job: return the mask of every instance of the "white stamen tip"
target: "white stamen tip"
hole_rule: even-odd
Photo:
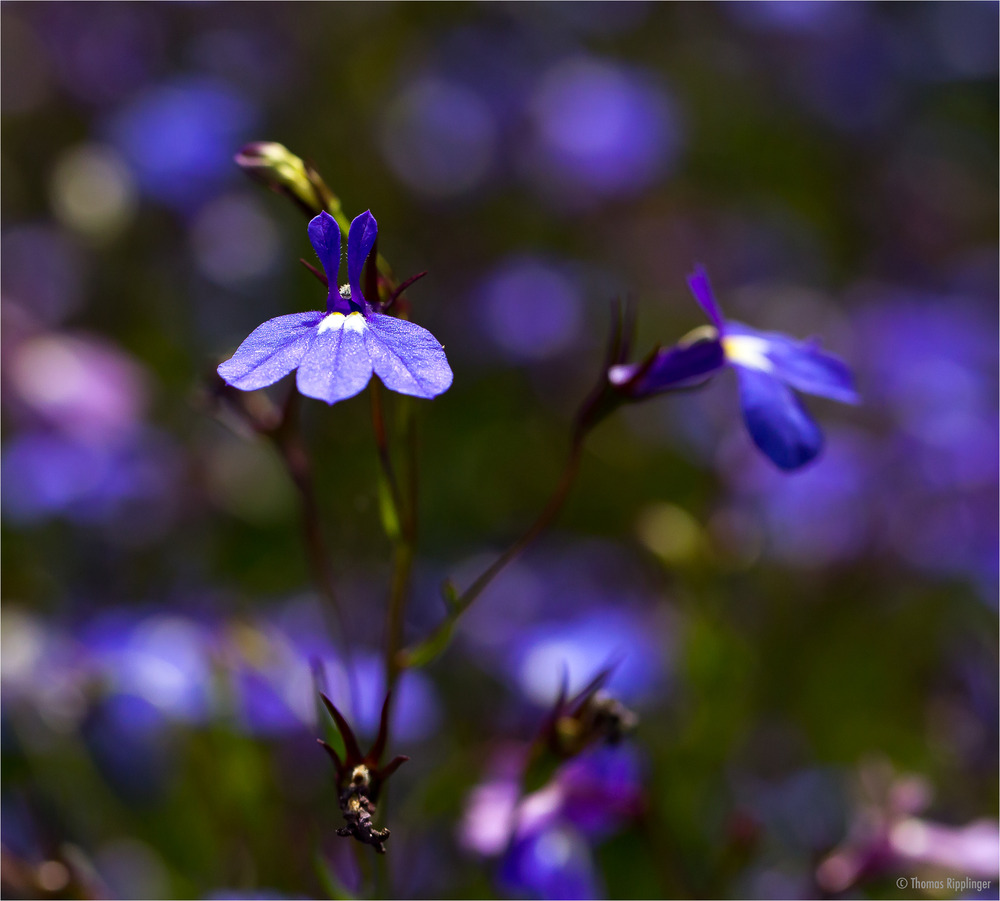
[[[329,330],[336,330],[342,328],[346,317],[342,313],[334,312],[326,316],[320,323],[318,329],[318,333],[321,334]]]
[[[363,332],[366,327],[365,321],[363,316],[360,312],[354,311],[347,316],[344,325],[345,329],[359,333]]]

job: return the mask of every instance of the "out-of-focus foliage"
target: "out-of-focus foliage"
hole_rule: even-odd
[[[997,881],[997,5],[990,3],[85,4],[8,2],[2,7],[3,585],[2,835],[5,896],[124,897],[593,897],[898,897],[897,878],[969,877]],[[243,177],[231,159],[245,141],[279,140],[318,168],[351,217],[370,207],[380,223],[379,247],[400,278],[430,270],[408,293],[414,317],[444,343],[456,378],[448,394],[419,406],[421,538],[405,636],[420,640],[444,615],[439,582],[467,585],[541,508],[563,464],[572,414],[599,374],[613,296],[637,299],[640,354],[704,322],[683,277],[701,261],[731,317],[803,338],[814,333],[856,369],[863,405],[809,401],[828,438],[825,453],[801,473],[781,474],[756,452],[740,421],[731,371],[702,388],[631,406],[603,422],[588,441],[578,484],[557,527],[496,581],[462,619],[447,654],[400,682],[390,748],[410,756],[380,805],[393,831],[385,860],[334,834],[342,823],[317,716],[311,660],[364,742],[374,738],[385,685],[381,656],[389,569],[367,399],[301,407],[336,578],[353,634],[351,659],[339,652],[308,572],[295,491],[273,447],[218,413],[210,397],[215,366],[262,320],[322,305],[323,290],[295,261],[310,254],[301,212]],[[567,675],[573,692],[617,659],[608,688],[642,719],[635,735],[567,763],[515,813],[517,768]]]

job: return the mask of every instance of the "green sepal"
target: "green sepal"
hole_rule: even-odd
[[[453,620],[449,620],[428,639],[406,653],[405,666],[410,667],[419,667],[427,665],[443,652],[447,647],[451,639],[454,628]]]
[[[388,482],[381,469],[378,474],[377,487],[379,510],[381,522],[386,535],[392,543],[397,543],[401,538],[401,523]]]
[[[445,579],[440,586],[440,591],[442,599],[450,614],[455,612],[459,605],[460,601],[460,596],[457,588],[451,579]]]

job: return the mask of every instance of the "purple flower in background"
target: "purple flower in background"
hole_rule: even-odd
[[[433,398],[448,389],[454,379],[442,346],[427,330],[411,322],[377,312],[363,295],[360,282],[364,264],[376,241],[377,223],[369,211],[357,216],[350,225],[347,250],[349,285],[338,289],[336,281],[340,260],[340,229],[333,217],[323,211],[308,224],[309,238],[330,280],[326,314],[319,311],[282,315],[260,325],[239,347],[232,358],[218,367],[219,375],[232,386],[242,390],[254,390],[271,385],[297,368],[297,388],[302,394],[332,403],[357,395],[367,385],[374,371],[389,389],[416,397]]]
[[[233,621],[226,627],[221,645],[232,688],[231,696],[238,721],[251,734],[270,736],[294,733],[314,726],[316,713],[316,674],[321,672],[324,691],[352,722],[359,737],[373,737],[377,731],[382,706],[387,689],[382,657],[371,649],[355,647],[350,657],[340,656],[326,635],[322,614],[311,600],[300,600],[286,606],[277,617],[244,622]],[[406,670],[396,683],[390,723],[393,740],[415,743],[435,735],[442,714],[434,685],[421,670]]]
[[[662,683],[667,654],[665,636],[658,635],[654,623],[625,609],[597,609],[581,615],[540,624],[531,629],[522,629],[508,651],[506,663],[509,671],[526,695],[537,703],[548,704],[559,689],[561,679],[566,676],[568,693],[577,693],[602,667],[614,667],[605,687],[628,702],[641,699]]]
[[[218,192],[219,186],[233,177],[232,150],[248,138],[260,114],[253,103],[226,83],[212,79],[183,78],[149,88],[116,112],[107,125],[108,138],[129,163],[142,190],[153,198],[181,211],[195,209]]]
[[[127,693],[114,693],[98,702],[88,713],[81,726],[81,735],[101,775],[116,792],[135,803],[152,802],[162,795],[177,757],[171,752],[167,722],[162,712],[146,699]]]
[[[522,797],[520,784],[523,761],[516,749],[507,748],[492,762],[490,776],[470,793],[458,833],[460,843],[468,850],[487,857],[502,855],[499,876],[503,886],[516,895],[549,899],[594,898],[603,894],[591,847],[609,836],[629,820],[641,814],[644,807],[640,762],[633,749],[623,746],[596,748],[563,765],[544,787]]]
[[[214,631],[207,626],[187,617],[156,611],[135,615],[128,609],[114,608],[95,618],[81,631],[80,639],[93,658],[93,665],[102,682],[109,690],[147,702],[166,717],[194,723],[204,722],[213,713],[217,701],[212,679],[212,657],[217,647]]]
[[[416,80],[408,79],[408,84],[388,106],[382,129],[383,153],[392,171],[413,190],[425,196],[447,198],[460,196],[477,188],[488,178],[496,156],[497,126],[490,108],[477,93],[459,82],[432,76]]]
[[[817,883],[826,893],[841,894],[888,873],[908,873],[918,869],[937,876],[952,873],[965,879],[967,888],[985,888],[1000,875],[1000,854],[998,848],[1000,825],[995,819],[979,819],[961,826],[946,825],[916,815],[929,805],[932,797],[931,787],[922,777],[898,775],[887,765],[879,761],[867,764],[860,773],[861,800],[845,840],[820,863],[816,872]]]
[[[516,838],[501,865],[500,881],[518,896],[548,899],[574,899],[593,898],[601,896],[595,864],[589,847],[584,837],[570,825],[562,822],[553,822],[536,831],[530,831]]]
[[[635,192],[651,184],[676,161],[682,140],[682,127],[675,106],[665,89],[644,72],[601,59],[584,57],[567,59],[553,66],[541,79],[529,104],[530,134],[523,153],[529,174],[545,194],[579,202]]]
[[[698,340],[683,343],[669,350],[660,350],[644,363],[613,366],[609,372],[610,382],[631,397],[640,398],[667,390],[699,383],[725,364],[737,369],[744,420],[756,446],[782,470],[795,470],[815,458],[823,446],[822,432],[800,404],[792,389],[849,403],[859,402],[852,374],[841,359],[820,349],[818,338],[800,342],[779,333],[761,332],[739,323],[725,321],[717,305],[705,270],[700,265],[688,279],[689,287],[715,327]]]
[[[482,311],[484,329],[493,343],[514,360],[542,360],[553,357],[573,346],[580,332],[583,318],[583,298],[578,284],[568,266],[532,256],[520,256],[508,259],[489,274],[479,289],[477,308]],[[528,320],[533,325],[529,330],[523,326]]]
[[[156,433],[138,432],[127,440],[102,446],[84,443],[54,432],[32,430],[20,434],[8,442],[0,459],[0,471],[6,486],[2,501],[3,516],[11,522],[26,525],[59,516],[81,524],[129,524],[128,541],[146,541],[158,535],[173,515],[170,497],[174,485],[175,465],[173,449],[165,444]]]

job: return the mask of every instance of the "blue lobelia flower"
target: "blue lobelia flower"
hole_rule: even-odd
[[[367,210],[353,220],[349,229],[347,256],[349,284],[337,290],[337,277],[340,261],[340,229],[333,217],[324,211],[309,222],[308,235],[330,281],[326,312],[304,312],[275,317],[255,329],[238,348],[233,357],[218,367],[218,373],[229,385],[242,390],[253,390],[269,386],[297,368],[297,389],[304,395],[333,403],[354,396],[365,388],[374,372],[391,391],[430,399],[448,390],[454,378],[441,344],[425,329],[409,321],[381,313],[363,296],[360,283],[364,264],[375,243],[378,223]]]
[[[851,371],[841,359],[820,349],[818,338],[800,342],[778,333],[761,332],[739,323],[726,321],[718,308],[705,270],[700,265],[688,279],[689,287],[713,325],[696,331],[674,348],[658,350],[643,363],[616,365],[609,370],[610,383],[634,400],[663,391],[696,385],[727,364],[735,369],[739,380],[741,404],[746,425],[757,447],[783,470],[795,470],[815,458],[823,446],[822,433],[794,394],[792,389],[848,403],[859,402]]]

